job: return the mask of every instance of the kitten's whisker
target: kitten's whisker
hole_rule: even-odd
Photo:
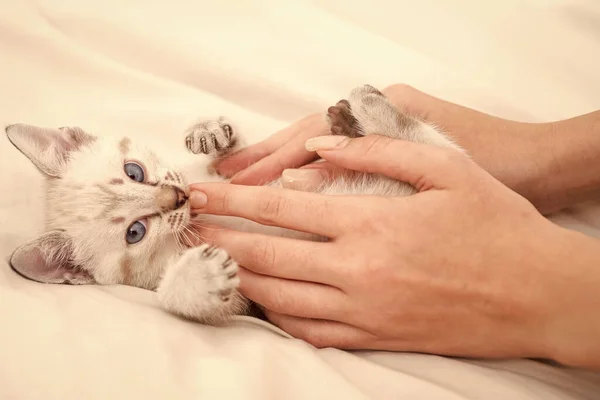
[[[174,236],[177,247],[179,251],[181,251],[185,249],[185,247],[186,246],[182,245],[182,240],[180,236],[180,232],[178,230],[174,229],[173,228],[172,232]]]
[[[190,226],[192,228],[200,228],[208,230],[216,231],[220,231],[224,229],[225,228],[217,228],[207,227],[200,222],[193,222],[189,224],[188,225],[187,229],[190,230]],[[192,229],[193,234],[196,238],[202,242],[206,243],[206,237],[201,234],[201,233],[194,229]]]
[[[182,251],[185,250],[186,246],[182,243],[182,239],[178,234],[177,239],[177,244],[178,250]]]
[[[201,234],[198,233],[198,238],[199,242],[203,243],[207,243],[207,238]]]
[[[193,224],[193,227],[199,227],[203,229],[204,230],[221,231],[225,229],[226,228],[216,227],[211,227],[205,226],[201,224]]]
[[[186,226],[184,226],[184,229],[191,234],[193,238],[194,238],[200,243],[206,243],[207,241],[205,236],[204,236],[199,232],[194,229],[190,229],[196,227],[200,227],[203,225],[195,224],[189,224]]]
[[[185,237],[189,242],[189,245],[192,246],[194,245],[194,239],[199,242],[200,238],[199,234],[191,229],[187,226],[182,227],[184,228],[185,232],[186,232]]]
[[[184,238],[186,242],[187,247],[189,248],[193,247],[198,244],[195,241],[198,239],[196,238],[191,238],[186,235],[184,235]]]

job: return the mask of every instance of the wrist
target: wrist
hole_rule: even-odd
[[[533,320],[538,321],[537,330],[531,337],[543,358],[551,359],[566,365],[583,368],[600,369],[600,290],[600,269],[597,264],[600,259],[600,242],[583,234],[552,225],[545,236],[545,254],[540,259],[540,282],[530,295],[535,299],[533,309]]]
[[[424,119],[437,125],[462,147],[466,149],[472,159],[505,185],[525,197],[544,213],[554,211],[553,196],[548,195],[547,181],[552,178],[553,146],[556,128],[555,124],[545,124],[525,123],[504,119],[452,103],[432,96],[406,85],[392,85],[383,91],[394,105],[405,112],[419,115]]]

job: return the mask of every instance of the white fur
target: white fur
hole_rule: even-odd
[[[224,119],[198,122],[182,135],[182,153],[172,155],[170,162],[142,143],[135,143],[126,138],[94,137],[76,128],[47,129],[18,124],[7,127],[8,138],[47,176],[46,233],[18,248],[11,258],[11,264],[16,271],[31,279],[52,283],[72,283],[125,284],[158,291],[159,300],[166,310],[191,319],[215,324],[229,315],[247,312],[247,302],[235,291],[240,281],[236,276],[237,264],[222,250],[204,246],[188,248],[186,238],[193,223],[187,204],[177,209],[161,210],[158,204],[161,190],[169,192],[174,186],[186,192],[189,183],[224,180],[209,171],[210,163],[228,143]],[[363,135],[374,133],[402,139],[460,149],[433,126],[401,114],[375,88],[365,85],[352,91],[348,100]],[[415,192],[410,185],[384,177],[364,174],[352,180],[339,180],[323,187],[318,191],[328,194],[370,194],[388,196],[405,196]],[[267,227],[237,218],[204,217],[237,229],[318,240],[323,238],[273,227]],[[144,218],[148,221],[146,235],[139,243],[129,244],[125,241],[126,230],[133,222]],[[147,181],[157,185],[135,182],[124,174],[124,164],[128,159],[144,164]],[[200,145],[200,140],[210,139],[211,134],[216,139],[205,146]],[[234,129],[236,148],[241,147],[241,140]],[[172,227],[169,221],[174,219],[181,222]]]

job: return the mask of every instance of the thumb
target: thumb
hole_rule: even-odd
[[[307,150],[317,152],[319,156],[331,163],[347,169],[369,173],[381,174],[390,178],[408,183],[420,192],[431,188],[442,189],[464,185],[474,170],[474,165],[468,157],[456,150],[437,146],[418,143],[376,135],[367,136],[353,139],[341,136],[323,136],[312,138],[306,141],[305,146]]]

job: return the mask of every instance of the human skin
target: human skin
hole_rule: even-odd
[[[333,136],[313,138],[305,146],[335,166],[350,170],[377,173],[410,183],[419,192],[408,197],[336,196],[268,187],[224,184],[193,184],[190,201],[194,212],[242,217],[267,225],[274,225],[318,234],[330,238],[326,243],[314,242],[208,227],[199,232],[210,242],[225,249],[240,265],[241,293],[262,306],[269,320],[289,333],[318,347],[421,352],[455,356],[498,358],[548,358],[572,366],[600,368],[600,318],[596,317],[600,304],[600,269],[596,267],[600,254],[599,241],[550,223],[524,197],[506,187],[472,160],[452,150],[371,135],[357,140]]]
[[[406,85],[398,84],[388,87],[383,91],[393,104],[403,111],[420,117],[435,124],[447,133],[468,152],[472,159],[505,185],[525,197],[544,214],[549,214],[580,202],[600,198],[600,110],[562,121],[542,123],[526,123],[508,120],[490,115],[437,98]],[[218,173],[231,178],[233,184],[253,185],[267,182],[277,177],[287,168],[320,168],[321,178],[328,179],[327,172],[331,172],[331,164],[308,164],[317,158],[316,153],[304,150],[304,142],[311,137],[328,134],[328,129],[321,114],[309,116],[285,128],[263,141],[225,159],[217,167]],[[296,174],[294,180],[300,179]],[[317,179],[314,175],[308,178]]]

